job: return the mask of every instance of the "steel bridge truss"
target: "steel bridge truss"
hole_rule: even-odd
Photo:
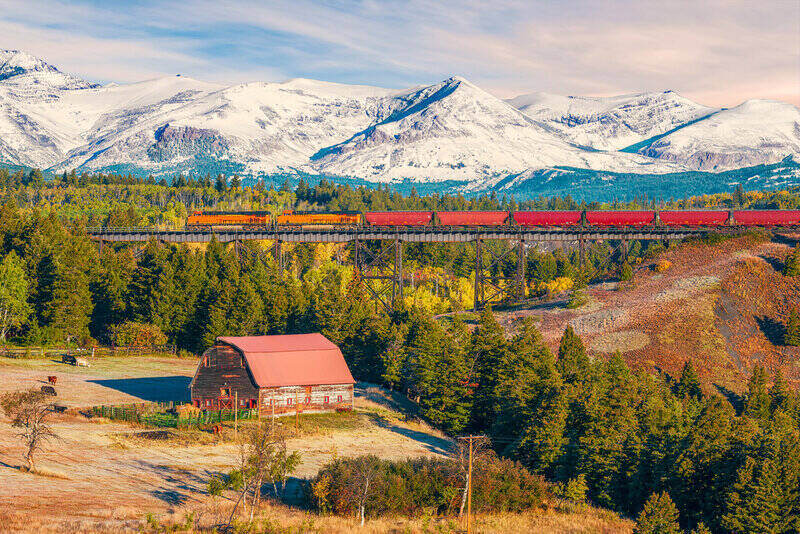
[[[387,311],[395,310],[403,300],[404,277],[403,262],[403,242],[453,242],[472,243],[475,249],[475,265],[474,310],[481,309],[490,304],[515,302],[526,298],[525,269],[526,247],[540,243],[577,244],[580,256],[580,269],[584,270],[587,243],[606,241],[613,246],[608,260],[617,253],[626,258],[631,240],[671,240],[700,235],[719,229],[689,228],[663,228],[647,227],[630,229],[612,228],[530,228],[508,227],[485,228],[443,227],[386,227],[310,229],[297,227],[279,229],[236,229],[216,231],[209,229],[163,230],[144,228],[89,228],[88,232],[102,250],[105,242],[126,242],[142,248],[148,241],[155,240],[166,243],[207,242],[213,239],[223,243],[232,243],[239,259],[255,253],[241,242],[248,240],[266,240],[274,242],[271,251],[277,267],[282,273],[285,267],[282,246],[283,242],[300,243],[348,243],[352,248],[351,256],[358,282],[373,301]],[[490,241],[505,241],[512,245],[499,252],[486,244]],[[516,268],[509,274],[502,269],[516,256]]]
[[[404,282],[403,267],[403,242],[398,238],[392,241],[373,241],[376,246],[370,247],[366,241],[357,238],[352,241],[352,255],[356,279],[367,292],[371,298],[389,312],[397,308],[403,299],[403,286]]]

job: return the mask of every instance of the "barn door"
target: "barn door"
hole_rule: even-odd
[[[218,399],[219,407],[221,409],[234,409],[234,398],[231,392],[231,388],[221,388],[220,395]]]

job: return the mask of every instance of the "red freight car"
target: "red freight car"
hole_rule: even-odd
[[[580,224],[582,215],[581,211],[573,210],[575,211],[522,211],[513,213],[513,218],[516,223],[521,226],[571,226]]]
[[[430,224],[433,216],[433,212],[409,211],[398,211],[396,212],[369,212],[365,213],[365,219],[369,225],[376,226],[421,226]]]
[[[586,211],[586,220],[589,225],[606,226],[644,226],[652,223],[655,217],[655,211]]]
[[[735,224],[747,226],[783,226],[796,225],[800,224],[800,210],[738,210],[733,212],[733,216]]]
[[[503,225],[508,219],[509,213],[505,211],[442,211],[437,213],[440,224],[448,226],[496,226]]]
[[[689,211],[663,211],[659,212],[659,217],[662,224],[669,226],[718,226],[723,225],[727,222],[729,215],[729,211],[719,210],[693,210]]]

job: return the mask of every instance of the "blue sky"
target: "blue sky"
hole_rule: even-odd
[[[278,81],[299,77],[399,88],[435,82],[457,73],[502,98],[538,91],[566,94],[603,95],[671,89],[707,105],[730,106],[749,98],[775,98],[800,104],[800,3],[796,0],[751,1],[727,0],[662,1],[606,0],[496,1],[378,0],[350,1],[189,0],[181,1],[91,0],[0,0],[0,48],[24,49],[67,71],[94,81],[130,82],[177,73],[215,82]]]

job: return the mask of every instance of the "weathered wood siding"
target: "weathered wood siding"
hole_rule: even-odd
[[[233,407],[232,400],[238,393],[239,407],[255,407],[258,399],[258,390],[251,377],[241,353],[228,345],[216,345],[204,352],[191,388],[191,396],[193,403],[203,408]]]
[[[272,388],[261,388],[259,398],[260,417],[267,417],[290,413],[294,413],[299,405],[301,412],[334,410],[339,409],[351,409],[353,405],[354,386],[350,384],[335,385],[291,386]]]

